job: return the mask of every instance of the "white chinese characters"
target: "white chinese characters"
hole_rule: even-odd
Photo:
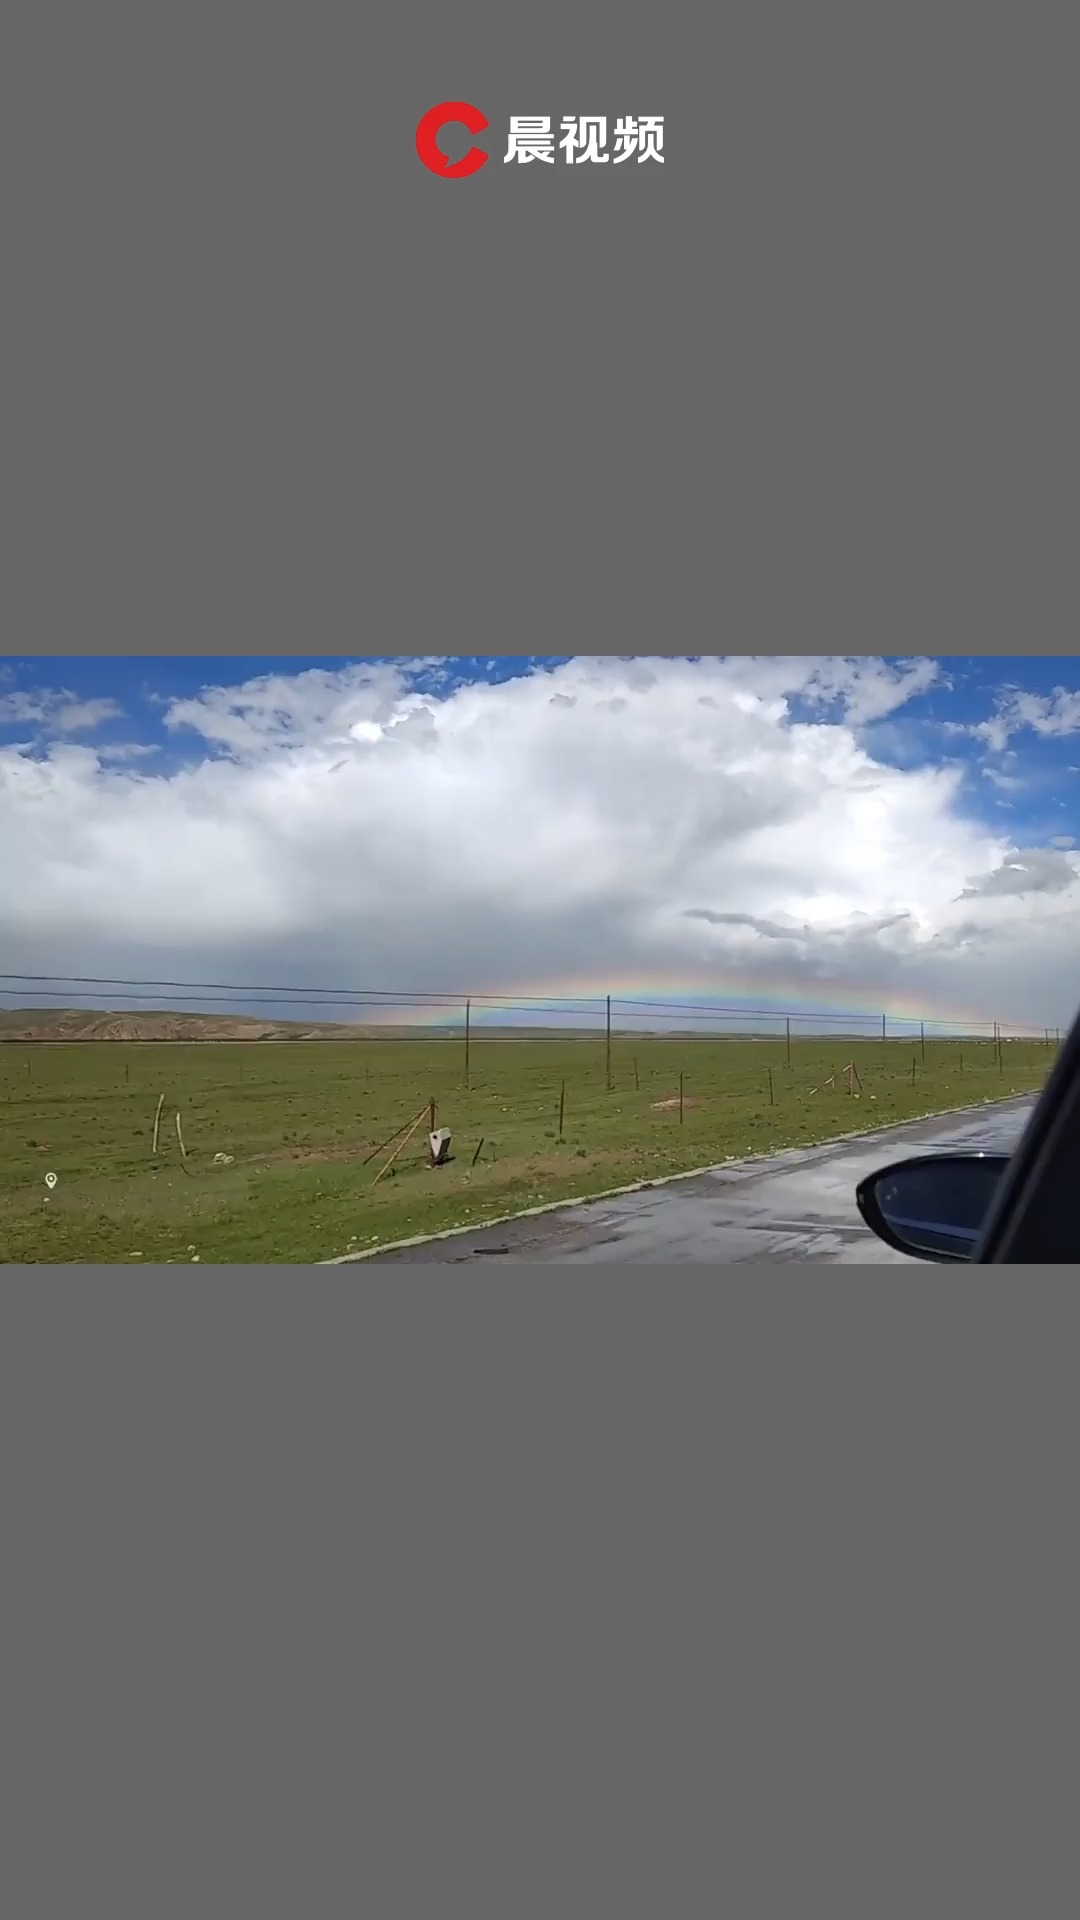
[[[636,118],[630,117],[617,120],[615,128],[616,163],[632,158],[636,152],[639,163],[651,158],[663,162],[662,146],[663,142],[663,116],[645,116]]]
[[[608,162],[611,156],[602,150],[607,145],[607,121],[605,116],[564,117],[561,123],[563,136],[559,143],[564,153],[567,163]]]
[[[567,165],[604,164],[613,159],[616,164],[635,158],[639,164],[648,160],[664,163],[663,144],[664,116],[629,116],[616,118],[614,129],[614,153],[608,151],[608,121],[605,115],[563,116],[560,123],[561,133],[558,145]],[[504,163],[526,164],[534,161],[555,165],[555,140],[550,116],[511,116],[509,139]]]
[[[509,143],[504,162],[518,161],[523,164],[533,161],[539,161],[554,165],[553,139],[550,116],[511,116]]]

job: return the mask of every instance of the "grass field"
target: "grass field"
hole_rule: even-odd
[[[795,1040],[788,1066],[783,1040],[637,1038],[614,1040],[610,1092],[603,1038],[598,1041],[473,1041],[468,1085],[459,1041],[172,1045],[110,1043],[0,1046],[0,1228],[5,1259],[17,1261],[310,1261],[445,1227],[473,1224],[516,1210],[742,1156],[801,1145],[1041,1087],[1056,1051],[1039,1043],[1004,1042],[1000,1062],[990,1041],[895,1041]],[[432,1098],[454,1139],[450,1165],[429,1167],[426,1118],[388,1175],[373,1185],[383,1159],[364,1158]],[[862,1088],[850,1093],[841,1071],[854,1059]],[[158,1156],[151,1149],[159,1095],[164,1094]],[[174,1123],[179,1108],[188,1159],[183,1161]],[[559,1139],[559,1106],[565,1082],[564,1138]],[[50,1194],[43,1176],[58,1175]]]

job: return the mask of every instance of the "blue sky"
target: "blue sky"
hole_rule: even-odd
[[[968,770],[963,799],[968,811],[1027,843],[1080,833],[1080,709],[1069,729],[1052,730],[1054,695],[1059,688],[1080,698],[1080,661],[1062,656],[937,657],[938,681],[885,716],[859,728],[859,741],[881,762],[901,769],[961,761]],[[208,686],[238,687],[264,676],[293,676],[316,670],[337,674],[344,666],[364,663],[395,665],[399,656],[274,656],[222,657],[66,657],[0,660],[0,746],[31,742],[38,751],[58,736],[106,750],[126,745],[155,750],[140,757],[143,774],[164,773],[207,756],[207,743],[195,731],[165,725],[170,703],[192,699]],[[414,688],[444,697],[468,682],[494,685],[564,663],[573,656],[483,656],[443,658],[412,676]],[[55,728],[47,715],[37,722],[27,720],[25,702],[12,713],[12,700],[42,687],[65,690],[79,703],[111,703],[118,711],[85,726]],[[1018,724],[1000,745],[967,730],[991,721],[1018,691],[1046,707],[1041,726]],[[788,701],[794,721],[843,718],[843,703],[804,702],[797,694]],[[883,656],[886,666],[899,666],[897,657]]]

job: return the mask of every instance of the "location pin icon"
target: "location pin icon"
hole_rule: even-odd
[[[48,1172],[45,1176],[45,1184],[50,1191],[55,1188],[57,1181],[57,1176],[55,1172]]]

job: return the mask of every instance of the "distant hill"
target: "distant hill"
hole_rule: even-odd
[[[344,1023],[297,1022],[259,1019],[241,1014],[205,1015],[171,1011],[147,1012],[58,1009],[7,1009],[0,1012],[0,1041],[120,1041],[289,1040],[330,1037],[355,1038],[364,1030]]]
[[[171,1011],[149,1012],[27,1008],[0,1010],[0,1043],[143,1042],[280,1042],[464,1038],[461,1026],[442,1028],[260,1019],[240,1014],[206,1015]],[[602,1039],[602,1031],[579,1032],[559,1029],[485,1027],[473,1030],[475,1039]]]

